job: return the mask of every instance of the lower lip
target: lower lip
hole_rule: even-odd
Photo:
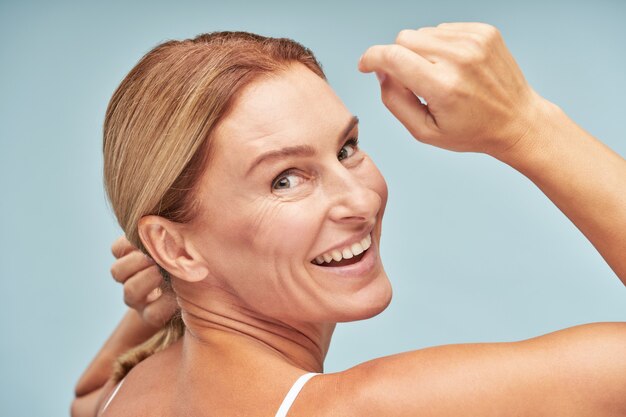
[[[378,263],[378,252],[376,243],[372,238],[372,243],[359,262],[350,265],[340,266],[321,266],[314,264],[313,265],[318,268],[326,271],[335,274],[347,277],[358,277],[367,274],[373,270]]]

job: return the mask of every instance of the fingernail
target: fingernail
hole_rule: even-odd
[[[363,59],[364,54],[359,58],[358,65],[360,66],[361,63]]]
[[[386,78],[386,74],[381,72],[376,72],[376,75],[380,83],[382,84]]]
[[[146,297],[146,302],[149,303],[156,301],[162,294],[162,290],[161,289],[157,287]]]

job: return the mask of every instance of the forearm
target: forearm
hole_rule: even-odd
[[[107,382],[111,375],[112,366],[116,358],[129,349],[142,343],[154,334],[158,329],[146,324],[135,310],[129,309],[116,328],[92,361],[79,380],[75,388],[75,393],[76,397],[82,397],[102,387]]]
[[[626,160],[579,127],[556,106],[546,101],[542,101],[543,109],[536,124],[520,142],[505,154],[493,155],[517,170],[534,182],[557,207],[566,215],[591,242],[622,281],[626,284]]]

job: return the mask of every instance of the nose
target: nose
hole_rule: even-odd
[[[330,203],[329,216],[332,221],[339,223],[350,224],[359,224],[373,222],[381,207],[382,201],[381,196],[370,186],[353,172],[341,166],[333,173],[332,178],[329,178],[326,185],[326,191],[330,197]]]

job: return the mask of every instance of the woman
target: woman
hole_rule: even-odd
[[[339,373],[323,374],[323,363],[336,322],[365,319],[380,313],[391,300],[391,288],[377,253],[387,195],[386,184],[371,160],[358,146],[358,121],[332,92],[311,52],[294,42],[241,33],[218,33],[158,46],[141,60],[117,89],[108,108],[104,130],[105,182],[112,205],[127,238],[114,243],[113,277],[124,283],[126,303],[137,309],[129,312],[78,384],[72,415],[204,415],[379,416],[626,415],[626,323],[607,323],[579,326],[521,342],[442,346],[375,359]],[[401,32],[393,45],[371,47],[360,60],[359,70],[378,73],[384,103],[418,140],[447,149],[487,153],[514,167],[532,180],[586,235],[621,279],[626,281],[626,232],[626,162],[567,118],[559,108],[537,95],[527,84],[496,30],[487,24],[457,23]],[[109,378],[111,359],[152,335],[166,320],[168,324],[142,345],[121,358],[115,374]],[[160,271],[171,286],[159,295]],[[181,311],[168,321],[173,309]]]

